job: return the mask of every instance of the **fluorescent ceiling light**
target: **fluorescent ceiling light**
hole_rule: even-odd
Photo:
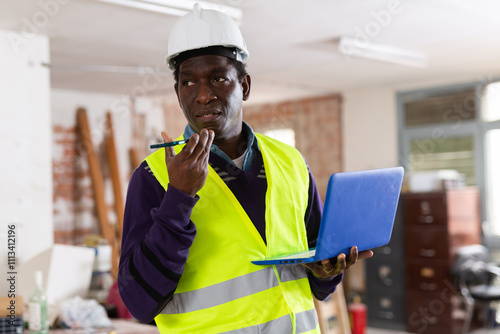
[[[185,0],[95,0],[102,2],[143,10],[164,14],[176,16],[182,16],[193,10],[194,3],[199,3],[202,8],[207,9],[214,9],[223,12],[231,17],[239,24],[241,23],[242,14],[242,10],[238,8],[230,6],[213,3],[207,1]]]
[[[171,75],[171,71],[167,70],[167,68],[160,70],[156,68],[145,66],[126,66],[104,65],[82,65],[78,64],[66,65],[51,64],[47,63],[42,63],[42,65],[47,67],[54,71],[82,72],[106,73],[127,74],[136,74],[140,76],[155,74],[166,74]]]
[[[397,64],[416,67],[426,67],[428,62],[428,58],[426,54],[421,52],[417,52],[389,45],[377,43],[373,41],[350,37],[346,36],[342,36],[338,42],[338,51],[348,57],[358,57],[382,61]]]

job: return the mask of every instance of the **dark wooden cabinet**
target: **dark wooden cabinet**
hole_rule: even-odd
[[[403,219],[404,223],[406,295],[406,309],[407,331],[414,333],[426,333],[451,334],[460,333],[463,322],[464,313],[461,309],[461,298],[455,289],[453,279],[449,273],[458,247],[472,244],[481,243],[479,197],[477,189],[473,188],[464,188],[428,193],[404,193],[401,198]]]

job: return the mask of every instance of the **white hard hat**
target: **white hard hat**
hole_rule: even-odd
[[[214,10],[202,9],[198,3],[193,6],[193,11],[180,18],[175,24],[170,33],[168,43],[168,54],[166,57],[166,62],[169,68],[174,70],[176,66],[175,57],[184,52],[194,50],[217,46],[221,46],[229,48],[235,48],[234,55],[234,59],[245,62],[249,55],[246,44],[236,23],[231,17],[221,12]]]

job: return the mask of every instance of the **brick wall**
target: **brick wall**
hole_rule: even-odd
[[[329,177],[332,173],[342,171],[342,147],[341,114],[342,100],[340,95],[329,95],[327,96],[280,103],[255,106],[244,106],[244,120],[251,125],[256,132],[263,132],[267,130],[283,128],[292,128],[295,132],[296,147],[304,156],[315,178],[320,194],[324,198]]]
[[[132,165],[129,149],[133,146],[137,148],[138,163],[153,151],[149,149],[149,144],[161,141],[160,131],[165,130],[174,138],[182,133],[186,123],[174,94],[167,95],[161,98],[148,98],[132,100],[126,97],[88,95],[62,91],[53,99],[59,107],[53,109],[53,158],[54,243],[80,244],[88,234],[100,234],[96,212],[90,175],[85,149],[77,134],[75,114],[77,107],[72,108],[67,106],[79,105],[81,100],[85,102],[94,146],[98,156],[104,183],[105,198],[108,209],[108,217],[111,224],[116,223],[116,214],[114,210],[114,197],[106,152],[103,141],[106,131],[107,133],[106,110],[112,111],[114,134],[120,168],[124,197],[131,172],[138,164]],[[112,110],[114,105],[121,106]]]
[[[59,125],[53,125],[53,183],[54,189],[53,193],[54,207],[54,243],[75,244],[81,243],[85,235],[95,231],[96,227],[93,221],[93,208],[92,191],[88,169],[83,150],[77,143],[77,136],[75,126],[66,127]]]

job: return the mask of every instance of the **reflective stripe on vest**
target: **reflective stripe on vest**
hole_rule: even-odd
[[[155,319],[161,333],[216,333],[238,331],[234,333],[278,333],[269,329],[291,327],[290,331],[277,331],[281,333],[314,333],[317,329],[317,319],[305,268],[301,266],[259,266],[251,264],[250,260],[281,254],[307,250],[307,239],[304,223],[304,217],[308,199],[309,174],[303,158],[295,149],[256,133],[263,158],[268,186],[266,197],[266,245],[246,213],[227,186],[210,166],[206,183],[198,193],[200,197],[190,217],[196,226],[197,234],[189,251],[189,255],[173,299]],[[164,150],[160,149],[146,159],[154,175],[166,190],[168,184],[168,176],[165,165]],[[177,153],[183,147],[176,147]]]
[[[226,334],[239,334],[262,333],[293,333],[293,328],[289,314],[266,323],[222,333]],[[314,333],[319,333],[319,326],[317,320],[317,315],[315,310],[307,310],[296,315],[297,322],[296,331],[297,334]]]
[[[280,281],[285,282],[306,278],[308,278],[303,266],[299,265],[289,265],[285,266],[277,266],[278,278],[272,267],[267,267],[261,270],[197,290],[175,294],[172,301],[162,310],[161,314],[169,314],[191,312],[219,305],[230,301],[236,298],[240,298],[263,291],[270,288],[278,286]]]

